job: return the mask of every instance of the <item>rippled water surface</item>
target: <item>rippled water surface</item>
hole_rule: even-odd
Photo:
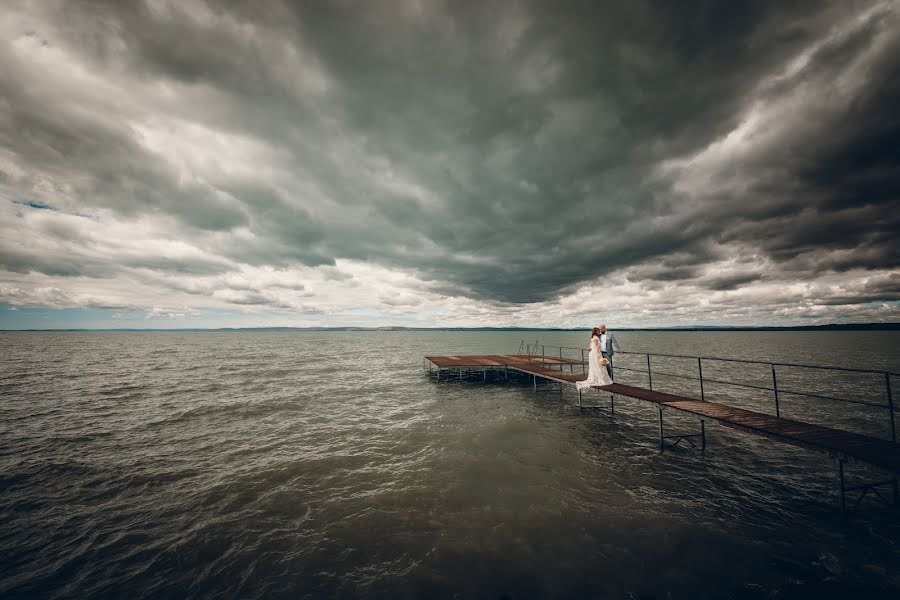
[[[847,520],[837,511],[835,467],[828,457],[709,424],[707,450],[659,450],[655,408],[620,398],[614,420],[599,410],[578,411],[574,389],[494,376],[444,377],[439,385],[423,369],[423,355],[514,352],[523,336],[554,345],[586,346],[586,335],[560,332],[494,333],[456,332],[158,332],[150,333],[0,333],[0,597],[519,597],[745,598],[900,597],[900,525],[898,515],[869,500]],[[665,333],[618,333],[625,350],[738,357],[900,370],[900,335],[891,332]],[[786,415],[889,436],[887,414],[878,408],[788,397],[781,399]],[[882,381],[830,373],[779,373],[785,385],[885,402]],[[706,397],[772,411],[770,395],[709,385]],[[772,376],[768,368],[709,365],[710,374],[761,381]],[[694,382],[659,376],[653,387],[690,393]],[[692,373],[693,362],[659,359],[659,372]],[[622,355],[617,365],[639,368],[646,358]],[[671,428],[697,429],[688,417],[672,417]],[[617,379],[640,384],[643,374],[621,370]],[[869,476],[863,466],[850,465],[849,477]]]

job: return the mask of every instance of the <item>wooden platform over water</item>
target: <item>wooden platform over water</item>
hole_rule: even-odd
[[[729,406],[724,404],[686,397],[618,383],[597,388],[615,395],[637,399],[657,405],[660,410],[660,424],[662,437],[662,409],[673,409],[732,428],[785,443],[826,453],[840,459],[850,458],[878,467],[895,475],[900,473],[900,444],[874,437]],[[505,355],[472,355],[426,356],[426,360],[440,372],[447,369],[510,369],[544,379],[571,384],[586,379],[581,361],[549,356],[509,354]],[[896,477],[893,482],[896,495]]]
[[[535,375],[558,382],[571,383],[585,379],[582,373],[581,362],[564,358],[510,354],[512,355],[484,355],[428,356],[424,357],[439,369],[494,367],[503,367]],[[569,368],[568,373],[563,369]],[[577,365],[578,371],[574,371]]]

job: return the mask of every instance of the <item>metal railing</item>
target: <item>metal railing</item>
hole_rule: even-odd
[[[616,355],[646,356],[646,369],[639,369],[617,365],[613,369],[647,374],[649,388],[653,390],[653,375],[691,380],[699,382],[701,400],[705,400],[706,391],[704,385],[711,383],[772,392],[776,417],[781,417],[781,395],[787,395],[862,405],[888,411],[891,439],[895,444],[897,440],[894,406],[891,387],[891,377],[900,375],[891,371],[767,361],[656,353],[617,351]],[[886,397],[886,403],[878,403],[855,399],[839,397],[779,387],[777,371],[777,367],[847,372],[882,376],[884,380],[884,390]],[[768,366],[771,370],[772,386],[725,380],[703,376],[703,367],[704,361],[710,362],[751,364]],[[651,357],[696,360],[698,376],[660,371],[653,371]],[[565,358],[562,350],[572,350],[579,351],[583,371],[586,371],[585,349],[560,346],[553,346],[535,343],[527,346],[529,360],[533,356]],[[547,353],[548,347],[552,351]]]
[[[581,348],[560,346],[552,346],[541,344],[537,342],[532,345],[526,345],[527,354],[530,362],[532,357],[541,356],[543,359],[549,356],[555,358],[564,359],[563,350],[571,350],[580,352],[580,360],[578,361],[582,366],[583,372],[586,372],[586,368],[587,363],[585,355],[585,349]],[[547,354],[546,348],[556,349],[551,354]],[[540,353],[537,352],[539,347]],[[521,344],[520,346],[520,354],[521,352]]]

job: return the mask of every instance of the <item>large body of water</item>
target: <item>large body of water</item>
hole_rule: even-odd
[[[708,424],[708,450],[658,450],[656,411],[640,401],[620,400],[613,420],[601,412],[574,410],[575,389],[521,381],[445,379],[438,385],[422,370],[424,354],[513,353],[523,336],[550,344],[586,347],[586,335],[566,332],[488,333],[466,332],[173,332],[165,333],[0,333],[0,598],[126,597],[130,598],[463,597],[757,598],[900,597],[900,517],[872,502],[845,520],[836,506],[834,464],[825,456]],[[759,359],[900,370],[900,334],[893,332],[623,332],[616,336],[625,350]],[[787,416],[886,434],[886,414],[876,408],[784,397],[781,408]],[[874,401],[884,401],[877,382],[817,371],[790,382],[829,394],[866,394]],[[707,397],[771,410],[769,395],[709,387]],[[736,364],[718,373],[751,381],[772,374]],[[694,382],[658,377],[653,386],[675,391]],[[641,373],[621,371],[616,378],[640,382]],[[688,372],[692,365],[662,363],[662,367]],[[696,423],[673,417],[672,426],[696,427]],[[859,465],[850,466],[850,477],[867,474]]]

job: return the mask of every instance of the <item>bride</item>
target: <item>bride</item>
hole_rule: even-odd
[[[576,386],[580,390],[596,386],[603,386],[612,384],[613,382],[606,369],[609,360],[602,357],[600,349],[600,341],[599,337],[601,333],[600,328],[594,327],[591,334],[590,349],[588,360],[589,368],[588,375],[586,380],[576,382]]]

